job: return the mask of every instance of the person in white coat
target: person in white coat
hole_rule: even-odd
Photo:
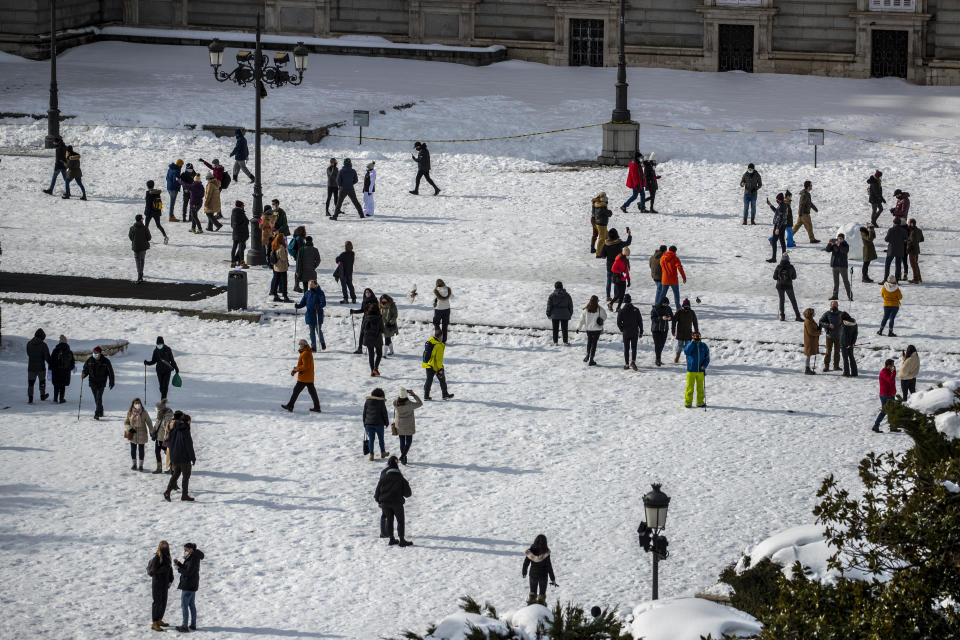
[[[367,164],[367,169],[363,183],[363,202],[364,212],[367,217],[373,217],[375,208],[374,197],[376,177],[375,164],[375,160]]]
[[[588,366],[597,366],[594,359],[600,335],[602,331],[603,324],[607,316],[606,312],[600,304],[598,297],[594,295],[583,310],[576,328],[578,332],[583,328],[587,334],[587,353],[584,358],[584,362],[588,362]]]

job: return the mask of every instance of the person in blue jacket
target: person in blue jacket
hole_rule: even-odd
[[[685,407],[691,409],[695,385],[697,388],[697,407],[706,407],[704,381],[705,373],[710,361],[709,348],[701,340],[700,332],[694,332],[692,342],[686,346],[684,352],[687,359],[687,373],[685,397]]]
[[[325,341],[322,331],[322,326],[324,318],[324,308],[326,304],[325,294],[319,286],[317,280],[311,280],[300,302],[295,305],[297,309],[306,307],[304,319],[310,330],[310,336],[311,350],[316,353],[316,342],[318,334],[322,351],[326,349]]]
[[[235,182],[241,169],[249,179],[251,183],[255,182],[255,178],[246,166],[246,162],[249,156],[249,151],[247,142],[242,130],[238,128],[235,131],[236,143],[234,148],[229,155],[234,158],[234,164],[232,172],[232,178]]]
[[[177,179],[181,177],[181,168],[183,165],[183,160],[179,159],[174,163],[170,163],[166,175],[166,187],[169,197],[169,208],[168,221],[173,222],[178,221],[174,214],[175,210],[174,208],[181,186]]]

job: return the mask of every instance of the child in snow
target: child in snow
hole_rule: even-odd
[[[544,534],[539,534],[526,552],[522,568],[522,577],[526,579],[529,569],[529,592],[528,605],[538,603],[546,605],[546,590],[548,577],[552,586],[558,586],[555,580],[555,576],[550,558],[550,550],[548,546],[547,539]]]

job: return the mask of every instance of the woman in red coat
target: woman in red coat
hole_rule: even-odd
[[[627,188],[632,189],[632,195],[624,203],[620,208],[623,213],[627,213],[627,207],[636,200],[639,195],[640,201],[638,207],[642,213],[646,211],[646,203],[644,173],[641,167],[643,156],[638,151],[628,166],[628,174],[626,184]]]
[[[884,366],[879,375],[879,395],[881,403],[881,410],[876,419],[873,429],[874,432],[880,432],[879,426],[886,414],[886,404],[896,396],[896,371],[895,364],[893,359],[887,359]]]
[[[621,253],[615,259],[611,269],[614,285],[615,286],[613,299],[608,304],[608,309],[613,310],[612,303],[617,302],[617,311],[619,311],[623,302],[627,287],[630,283],[629,262],[630,248],[624,247]]]

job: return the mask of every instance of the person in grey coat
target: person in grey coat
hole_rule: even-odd
[[[551,320],[552,324],[553,345],[557,347],[558,341],[558,333],[562,331],[563,344],[568,346],[568,324],[573,314],[573,310],[572,297],[564,290],[562,282],[558,281],[555,284],[555,289],[548,298],[546,313],[547,317]]]
[[[415,432],[415,410],[423,406],[423,402],[413,390],[401,388],[398,397],[394,402],[394,426],[399,437],[401,454],[399,460],[402,464],[407,465],[407,455],[412,445],[412,439]]]
[[[339,191],[334,214],[330,220],[336,220],[342,211],[342,205],[348,197],[354,205],[360,218],[364,218],[365,216],[356,195],[354,186],[358,183],[359,179],[355,170],[353,169],[351,160],[348,158],[344,160],[343,167],[339,172],[337,176],[336,181]]]
[[[336,207],[338,196],[338,191],[337,180],[339,172],[336,158],[331,158],[330,163],[326,169],[327,179],[327,194],[325,206],[326,216],[329,217],[331,216],[329,209],[331,198],[332,198]]]
[[[887,245],[884,274],[884,282],[889,278],[891,263],[895,261],[895,276],[898,281],[901,279],[901,270],[906,268],[906,250],[909,234],[907,228],[900,223],[901,218],[894,218],[894,224],[887,232],[885,238]]]
[[[322,261],[318,250],[313,244],[312,236],[306,236],[298,263],[298,268],[301,284],[306,291],[310,282],[317,279],[317,269]]]

